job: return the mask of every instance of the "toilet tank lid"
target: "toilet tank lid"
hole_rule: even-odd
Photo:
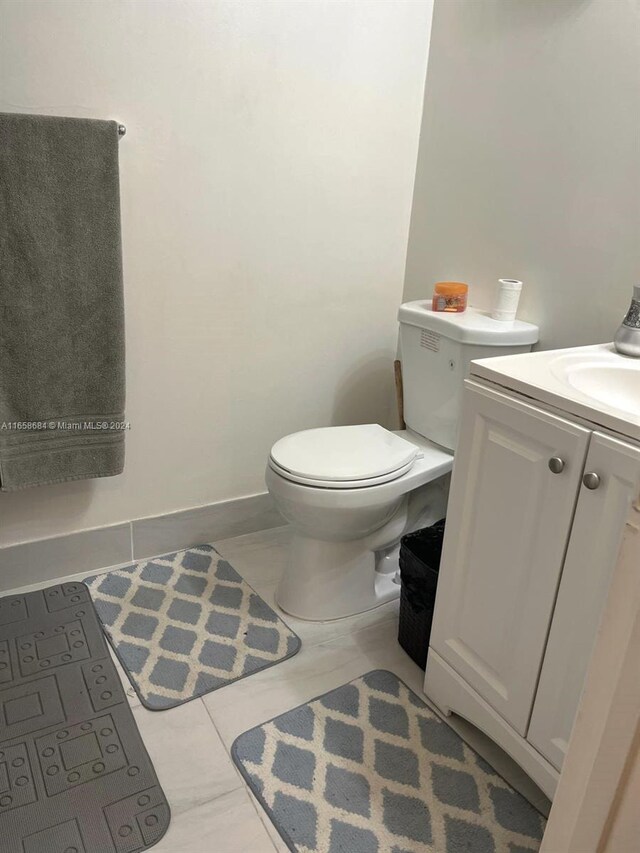
[[[401,304],[398,314],[398,322],[438,333],[444,337],[465,344],[500,346],[508,346],[532,344],[539,340],[539,329],[536,325],[517,320],[507,322],[495,320],[486,312],[470,307],[461,313],[434,312],[431,307],[431,300],[420,300]]]

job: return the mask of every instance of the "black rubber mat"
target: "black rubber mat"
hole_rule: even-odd
[[[169,807],[139,733],[86,587],[81,583],[67,583],[36,592],[0,598],[0,852],[5,853],[132,853],[150,848],[165,834],[170,818]]]

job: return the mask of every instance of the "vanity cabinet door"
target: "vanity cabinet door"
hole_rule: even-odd
[[[637,497],[640,484],[640,449],[595,432],[591,441],[585,468],[585,483],[581,488],[539,683],[527,740],[559,770],[562,766],[610,581],[615,566],[630,502]],[[598,475],[599,483],[593,478],[590,474]]]
[[[522,736],[526,733],[591,431],[467,380],[465,387],[461,432],[455,460],[430,646]],[[554,464],[559,473],[553,473],[548,464],[551,458],[561,460]],[[429,694],[429,673],[427,667],[425,690]]]

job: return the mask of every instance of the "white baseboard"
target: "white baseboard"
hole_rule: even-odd
[[[264,493],[149,518],[137,519],[119,524],[0,548],[0,593],[43,583],[83,572],[87,574],[114,566],[208,542],[212,542],[279,526],[285,523],[277,511],[269,494]]]

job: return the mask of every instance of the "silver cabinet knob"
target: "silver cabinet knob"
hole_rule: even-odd
[[[600,478],[598,474],[594,472],[589,472],[584,474],[582,481],[585,487],[591,490],[595,490],[599,487],[600,483]]]
[[[554,456],[549,459],[548,466],[552,473],[557,474],[561,473],[564,469],[565,463],[563,459],[557,456]]]

